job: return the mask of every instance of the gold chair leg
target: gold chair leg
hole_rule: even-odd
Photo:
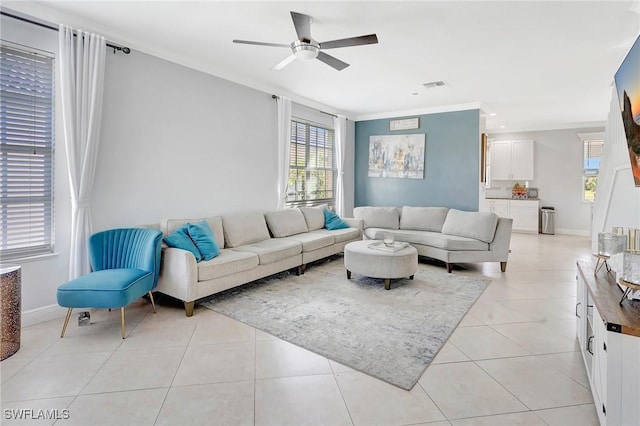
[[[63,338],[66,331],[67,326],[71,316],[73,308],[68,308],[68,310],[60,337]]]
[[[121,326],[122,338],[125,339],[125,308],[123,307],[121,307]]]
[[[157,313],[156,308],[154,301],[153,295],[151,291],[148,292],[152,306],[153,312],[156,313]]]

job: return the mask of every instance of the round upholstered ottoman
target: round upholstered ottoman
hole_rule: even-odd
[[[390,289],[390,279],[408,277],[412,279],[417,269],[418,259],[417,250],[413,247],[409,245],[403,248],[393,251],[393,249],[384,247],[381,242],[369,240],[364,240],[348,243],[344,249],[344,262],[347,273],[347,278],[351,279],[351,273],[354,272],[368,277],[384,279],[385,287],[386,291]],[[372,248],[372,245],[381,246],[380,248]]]

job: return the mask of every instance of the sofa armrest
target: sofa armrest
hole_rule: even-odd
[[[177,248],[165,247],[162,250],[162,255],[160,273],[158,283],[156,290],[163,293],[187,302],[195,300],[196,296],[197,274],[197,264],[194,255],[189,251]]]
[[[359,229],[362,232],[364,229],[364,221],[363,219],[349,218],[342,218],[345,223],[350,227]]]
[[[505,261],[507,260],[509,252],[511,234],[512,230],[512,225],[513,219],[500,217],[497,224],[496,230],[493,241],[490,243],[489,247],[490,251],[495,252]]]

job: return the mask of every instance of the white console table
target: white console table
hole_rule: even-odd
[[[640,425],[640,301],[632,301],[626,300],[620,305],[622,291],[615,282],[612,274],[601,268],[595,275],[596,262],[583,260],[578,262],[576,312],[577,320],[577,336],[588,376],[596,408],[601,425]]]

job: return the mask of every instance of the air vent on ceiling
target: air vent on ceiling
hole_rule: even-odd
[[[423,86],[427,89],[428,89],[445,86],[446,84],[444,81],[440,80],[438,81],[434,81],[426,83],[423,83]]]

